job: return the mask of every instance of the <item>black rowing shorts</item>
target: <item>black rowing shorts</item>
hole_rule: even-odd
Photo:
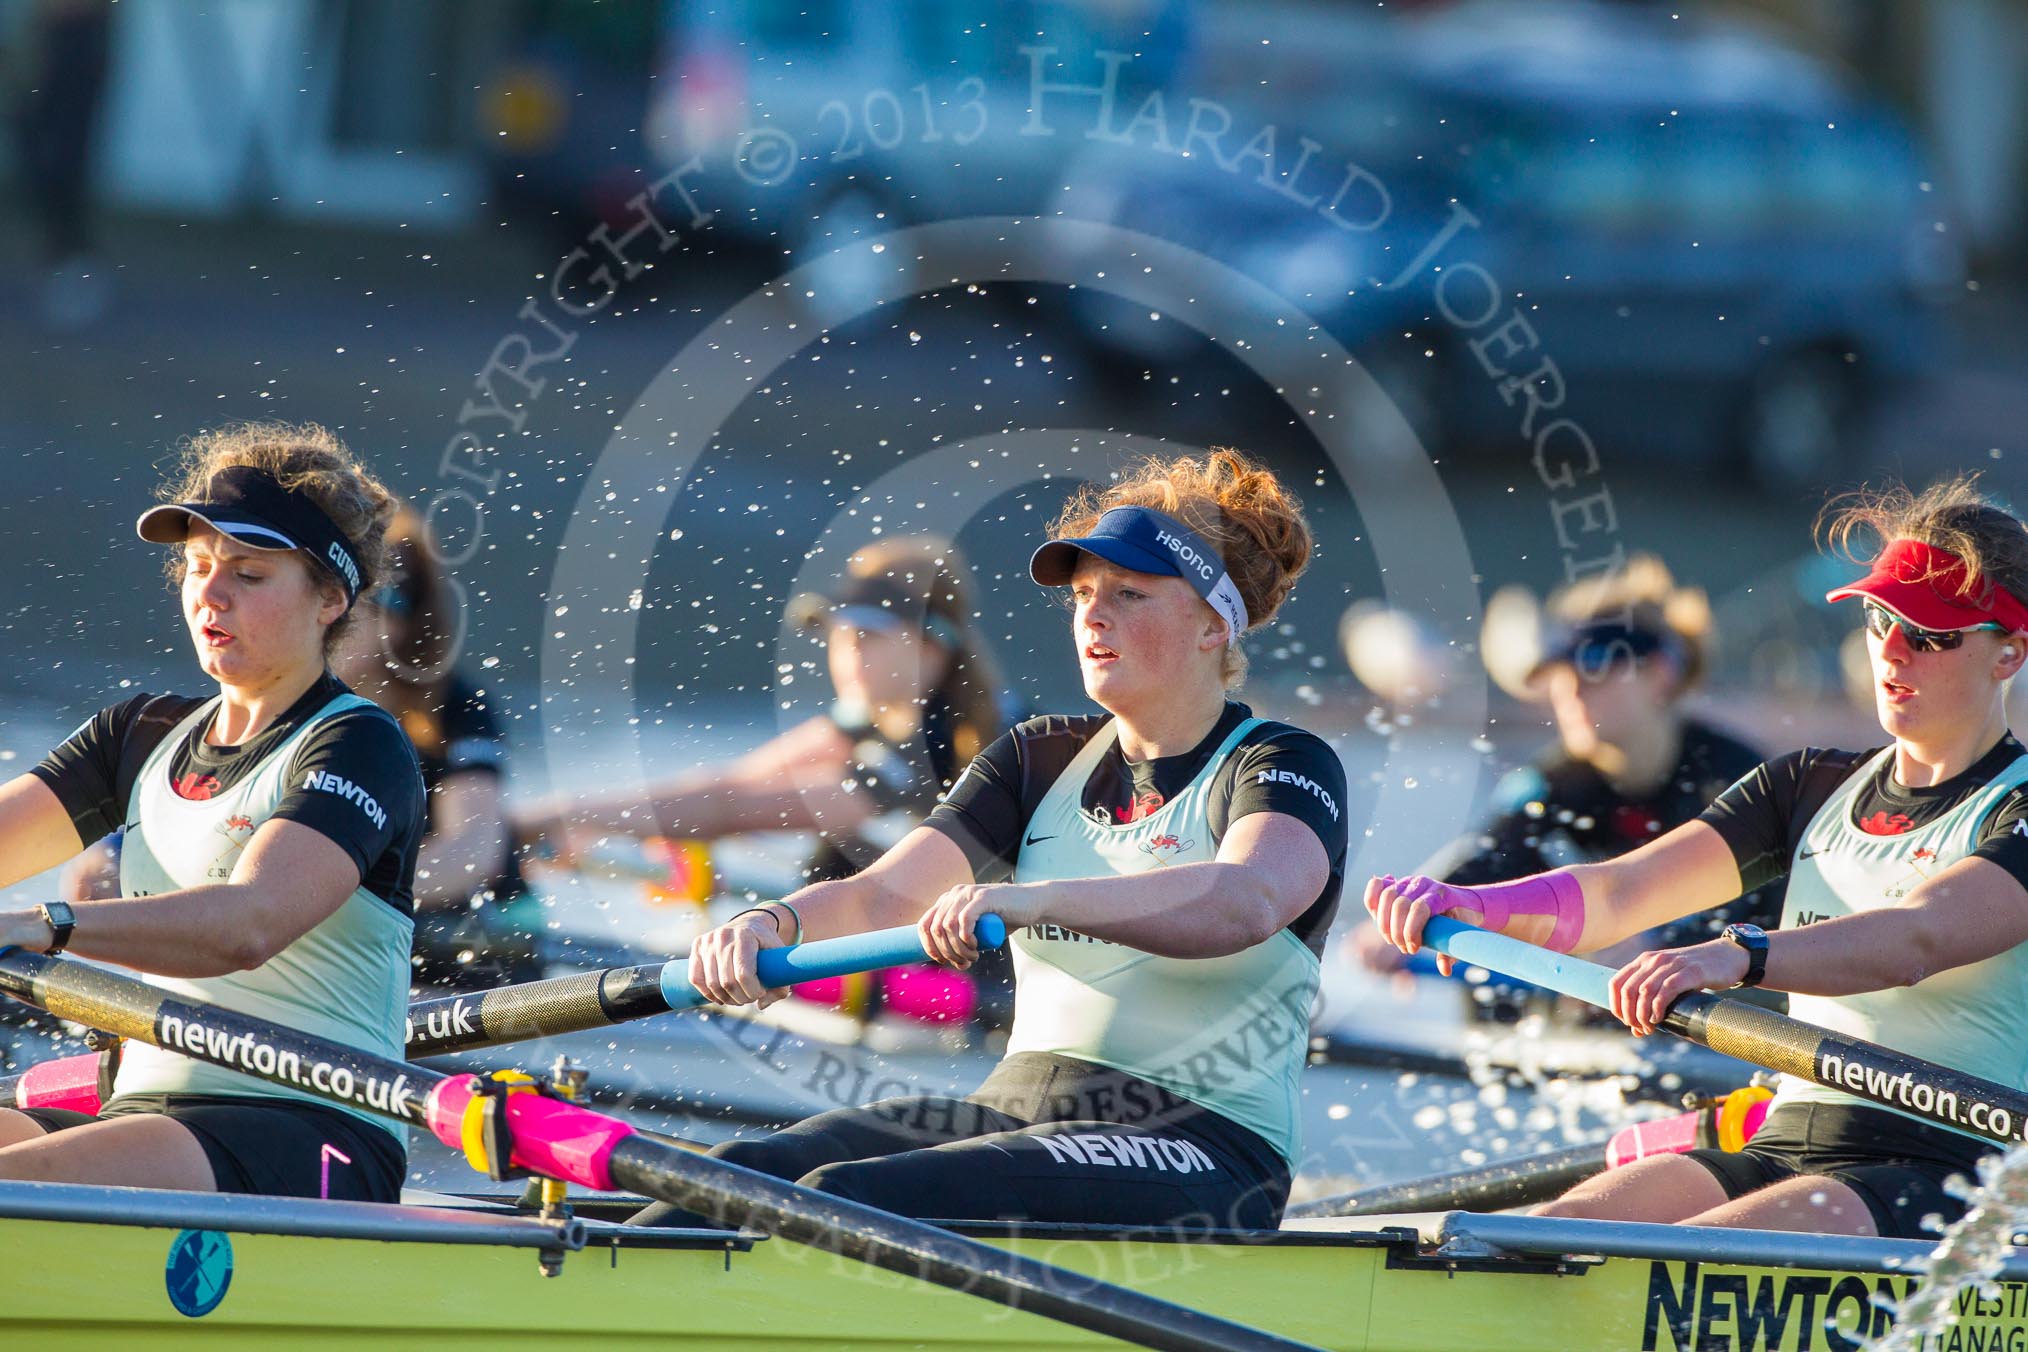
[[[1290,1187],[1288,1167],[1257,1133],[1121,1072],[1058,1056],[1026,1052],[1007,1058],[975,1095],[965,1099],[911,1096],[827,1112],[763,1138],[734,1140],[712,1148],[712,1156],[824,1192],[915,1218],[943,1220],[1016,1220],[1135,1227],[1266,1229],[1278,1226]],[[658,1202],[636,1214],[633,1224],[694,1225],[704,1219]]]
[[[1939,1228],[1963,1217],[1966,1204],[1943,1189],[1954,1174],[1976,1183],[1979,1159],[2000,1147],[1878,1107],[1806,1103],[1785,1104],[1771,1113],[1743,1151],[1732,1153],[1707,1148],[1686,1152],[1715,1176],[1731,1200],[1799,1175],[1826,1176],[1850,1187],[1866,1205],[1882,1238],[1933,1239]]]
[[[176,1120],[193,1134],[209,1161],[216,1188],[221,1192],[308,1198],[324,1196],[328,1146],[337,1152],[328,1161],[328,1195],[331,1199],[398,1203],[406,1171],[406,1153],[392,1134],[334,1108],[292,1100],[248,1096],[156,1093],[119,1095],[101,1109],[100,1118],[154,1112]],[[100,1119],[65,1108],[17,1109],[49,1133],[81,1126]]]

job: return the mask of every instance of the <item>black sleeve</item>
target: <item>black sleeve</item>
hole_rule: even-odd
[[[1716,829],[1732,850],[1745,891],[1753,891],[1787,875],[1798,836],[1835,788],[1853,769],[1863,755],[1810,748],[1761,764],[1727,789],[1697,818]]]
[[[1775,760],[1765,760],[1738,778],[1711,806],[1697,814],[1697,819],[1721,834],[1732,849],[1732,860],[1740,866],[1740,886],[1748,891],[1788,875],[1790,858],[1795,854],[1795,810],[1812,750],[1801,750]]]
[[[103,709],[91,717],[30,771],[54,792],[69,814],[82,842],[89,844],[122,827],[135,782],[148,755],[200,701],[179,697],[142,694]]]
[[[1094,735],[1110,720],[1108,716],[1047,715],[1024,721],[1001,736],[971,762],[924,823],[952,838],[965,852],[979,881],[1002,881],[1012,870],[1022,844],[1022,835],[1045,794]]]
[[[446,775],[474,771],[498,776],[504,773],[504,741],[498,721],[486,695],[455,682],[448,691],[443,724]]]
[[[2028,889],[2028,789],[2017,789],[2008,795],[1982,825],[1972,857],[1987,859],[2004,869]]]
[[[363,879],[393,843],[409,838],[423,813],[423,787],[413,746],[394,719],[380,710],[360,708],[329,718],[312,730],[294,757],[291,788],[272,818],[297,822],[320,832],[342,847],[357,865]]]
[[[1212,829],[1220,836],[1242,817],[1261,812],[1275,812],[1298,819],[1316,833],[1335,869],[1341,867],[1348,847],[1349,829],[1344,810],[1348,792],[1343,765],[1335,752],[1316,735],[1283,725],[1235,749],[1231,759],[1232,795],[1223,821],[1211,820]]]
[[[1004,879],[1013,868],[1028,815],[1022,801],[1021,727],[1004,734],[972,760],[940,803],[932,809],[924,823],[944,834],[963,850],[977,880],[988,881]]]

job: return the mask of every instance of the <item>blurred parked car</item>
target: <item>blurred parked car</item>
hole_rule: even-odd
[[[1351,347],[1430,449],[1530,454],[1522,400],[1503,396],[1467,344],[1517,313],[1568,389],[1562,407],[1608,456],[1736,466],[1764,484],[1791,488],[1837,473],[1873,397],[1937,360],[1939,299],[1961,284],[1963,266],[1915,140],[1895,116],[1816,60],[1735,19],[1581,0],[1507,0],[1421,7],[1410,15],[1294,0],[1214,4],[1127,0],[947,0],[895,5],[813,0],[698,6],[671,0],[522,0],[519,38],[484,104],[498,192],[575,238],[598,215],[613,220],[655,175],[702,154],[697,198],[716,214],[709,240],[761,249],[769,266],[817,264],[798,300],[826,322],[861,312],[877,281],[910,260],[846,246],[892,229],[972,213],[1062,215],[1139,230],[1198,250],[1275,288]],[[1317,145],[1305,192],[1356,163],[1385,187],[1384,220],[1349,230],[1263,181],[1259,158],[1227,164],[1187,135],[1200,101],[1232,117],[1226,159],[1263,126],[1276,129],[1275,172],[1286,173],[1304,136]],[[1063,80],[1096,80],[1101,50],[1125,51],[1114,127],[1127,125],[1151,90],[1165,94],[1166,135],[1144,126],[1125,143],[1083,135],[1093,111],[1067,100],[1050,113],[1060,135],[1024,135],[1034,46],[1054,47]],[[1171,368],[1205,347],[1186,326],[1085,286],[1050,303],[1067,305],[1091,351],[1115,370]],[[1439,261],[1475,263],[1497,280],[1508,308],[1471,332],[1438,312],[1429,275],[1388,287],[1460,206],[1477,218]],[[1373,219],[1376,189],[1360,185],[1343,214]]]
[[[518,0],[515,52],[494,79],[486,144],[498,190],[531,217],[585,227],[597,219],[623,220],[628,199],[669,169],[701,156],[702,172],[689,182],[702,206],[714,212],[712,239],[751,247],[794,265],[822,258],[856,238],[958,214],[1034,214],[1048,209],[1064,164],[1084,144],[1081,136],[1025,136],[1032,65],[1022,46],[1052,47],[1064,69],[1086,79],[1100,49],[1133,54],[1118,84],[1127,105],[1171,78],[1190,41],[1196,0],[753,0],[705,7],[674,0]],[[824,274],[842,312],[850,312],[864,287],[847,258]]]
[[[651,182],[641,127],[654,69],[663,13],[659,0],[622,0],[608,5],[589,0],[519,0],[501,8],[502,54],[481,88],[475,113],[480,153],[487,165],[492,200],[500,209],[550,235],[565,249],[575,245],[595,223],[625,219],[627,202]]]
[[[1737,465],[1768,486],[1813,484],[1840,467],[1866,405],[1891,383],[1922,374],[1938,357],[1938,301],[1961,285],[1963,267],[1916,143],[1888,109],[1846,88],[1831,70],[1748,27],[1626,5],[1467,3],[1393,24],[1292,25],[1289,7],[1254,8],[1203,34],[1197,83],[1229,102],[1241,127],[1277,121],[1284,146],[1307,133],[1335,163],[1358,162],[1388,186],[1391,208],[1378,228],[1347,231],[1262,185],[1255,174],[1224,172],[1201,155],[1122,181],[1107,168],[1072,195],[1116,223],[1188,243],[1290,296],[1357,354],[1431,448],[1522,450],[1521,401],[1505,402],[1466,344],[1518,311],[1568,383],[1564,408],[1611,458],[1634,454]],[[1458,235],[1439,263],[1475,262],[1497,280],[1512,309],[1469,333],[1437,311],[1428,274],[1396,289],[1385,287],[1449,219],[1457,203],[1480,223]],[[1176,327],[1087,296],[1086,331],[1113,361],[1160,364],[1178,355]]]

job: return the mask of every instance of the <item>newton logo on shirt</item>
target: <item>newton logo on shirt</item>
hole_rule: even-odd
[[[359,807],[378,829],[385,829],[388,818],[384,810],[365,788],[335,773],[312,771],[307,773],[304,783],[304,788],[333,793]]]
[[[1333,821],[1339,819],[1339,809],[1332,795],[1322,786],[1307,776],[1288,770],[1264,769],[1259,772],[1257,782],[1262,784],[1275,783],[1285,783],[1304,789],[1319,799],[1329,812]]]

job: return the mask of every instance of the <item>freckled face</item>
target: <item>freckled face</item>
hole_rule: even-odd
[[[318,583],[299,553],[248,549],[201,523],[193,523],[183,546],[184,575],[181,586],[182,611],[202,668],[217,681],[234,686],[259,686],[284,679],[308,667],[323,668],[322,634],[344,609],[333,588]]]
[[[1160,705],[1202,663],[1216,670],[1220,659],[1216,646],[1207,650],[1200,641],[1217,616],[1183,578],[1127,570],[1087,553],[1081,554],[1072,578],[1073,627],[1086,694],[1115,714]]]

